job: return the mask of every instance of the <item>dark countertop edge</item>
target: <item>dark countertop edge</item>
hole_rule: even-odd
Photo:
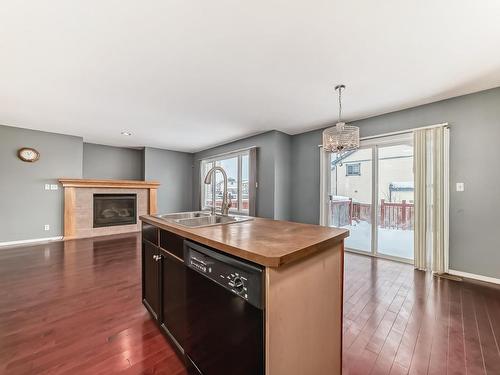
[[[176,234],[183,237],[216,249],[227,254],[235,256],[258,264],[267,267],[277,268],[286,264],[294,262],[325,250],[345,239],[350,234],[348,230],[324,241],[311,245],[283,256],[265,256],[235,247],[222,242],[212,240],[205,237],[185,230],[181,227],[172,223],[168,223],[163,220],[150,215],[141,215],[139,219],[145,222]],[[221,247],[231,248],[231,252],[227,250]]]

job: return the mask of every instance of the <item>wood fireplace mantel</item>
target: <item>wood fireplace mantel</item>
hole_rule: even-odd
[[[135,188],[156,189],[159,187],[160,183],[156,181],[149,181],[127,180],[116,180],[94,179],[80,179],[61,178],[59,181],[63,187],[86,187],[109,188]]]
[[[78,201],[80,195],[76,190],[86,189],[87,195],[92,191],[98,191],[110,189],[110,191],[121,190],[132,190],[137,192],[147,190],[146,198],[141,192],[143,202],[147,205],[142,209],[151,215],[157,214],[157,190],[161,183],[154,181],[122,180],[86,179],[62,178],[58,180],[64,188],[64,239],[80,238],[83,233],[89,233],[88,223],[82,219],[82,213],[86,215],[94,208],[90,207],[82,208],[82,204],[88,206],[90,202],[84,202]],[[90,232],[95,233],[82,236],[112,234],[110,228],[106,232],[104,228],[100,230],[96,228]],[[140,230],[139,223],[135,226],[129,226],[126,230]],[[126,229],[124,228],[116,229],[121,233]],[[82,225],[88,228],[81,229]]]

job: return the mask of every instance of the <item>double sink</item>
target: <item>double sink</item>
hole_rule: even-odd
[[[252,220],[252,218],[247,216],[233,215],[212,215],[211,213],[204,211],[195,211],[191,212],[186,212],[156,215],[158,218],[180,225],[187,227],[194,228],[227,224],[242,222]]]

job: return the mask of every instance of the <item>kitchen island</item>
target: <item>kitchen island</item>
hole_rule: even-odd
[[[191,228],[154,216],[147,215],[139,217],[143,223],[142,275],[143,287],[143,302],[185,361],[191,373],[216,374],[222,375],[230,369],[235,374],[299,375],[307,374],[324,375],[341,374],[343,262],[343,242],[348,234],[348,230],[259,218],[237,223]],[[224,370],[216,370],[223,363]]]

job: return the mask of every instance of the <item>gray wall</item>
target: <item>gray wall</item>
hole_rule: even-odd
[[[500,254],[497,243],[500,206],[500,200],[497,189],[500,184],[500,169],[498,165],[500,158],[500,88],[489,90],[371,118],[352,123],[359,126],[362,137],[446,122],[451,125],[450,144],[450,269],[493,277],[500,278]],[[296,221],[311,223],[319,223],[319,153],[317,145],[321,143],[321,130],[295,135],[292,141],[292,172],[295,180],[292,186],[292,218]],[[465,182],[465,192],[455,192],[455,182]]]
[[[0,189],[0,242],[4,242],[61,236],[63,235],[63,190],[60,185],[58,190],[44,190],[44,184],[56,184],[60,177],[116,179],[157,180],[161,183],[158,193],[158,206],[159,212],[192,210],[193,154],[150,148],[139,150],[84,143],[82,138],[5,126],[0,126],[0,174],[3,180]],[[22,147],[33,147],[41,153],[41,159],[35,163],[25,163],[17,158],[17,150]],[[50,224],[50,231],[44,231],[44,224]]]
[[[192,210],[193,162],[193,155],[188,153],[179,152],[146,147],[144,151],[144,176],[146,180],[155,180],[160,181],[161,185],[158,191],[158,213],[164,213]]]
[[[294,221],[313,224],[319,224],[320,192],[320,156],[318,146],[321,142],[322,131],[316,129],[316,131],[304,133],[293,136],[292,141],[292,166],[293,184],[291,185],[292,219]]]
[[[275,132],[275,163],[274,168],[275,172],[274,195],[275,197],[274,218],[278,220],[290,220],[292,216],[292,210],[291,183],[292,185],[291,177],[292,159],[291,161],[292,151],[292,136],[286,134],[281,132]]]
[[[58,184],[57,180],[62,177],[82,178],[82,138],[4,126],[0,126],[0,174],[2,181],[0,185],[0,242],[12,241],[60,236],[63,234],[63,191],[59,185],[59,190],[44,190],[45,183]],[[34,163],[22,162],[17,156],[17,150],[22,147],[32,147],[38,150],[41,155],[40,159]],[[45,223],[50,225],[50,231],[44,231]]]
[[[108,146],[89,143],[83,143],[83,178],[110,179],[142,180],[143,176],[143,150]]]
[[[216,155],[250,147],[257,147],[257,179],[258,183],[256,207],[256,216],[270,218],[289,219],[289,195],[287,189],[283,189],[283,183],[280,181],[286,181],[289,177],[286,176],[287,166],[283,156],[290,152],[291,141],[289,140],[290,136],[277,131],[271,131],[199,152],[194,155],[193,184],[193,206],[199,210],[200,204],[200,163],[201,159],[210,157]],[[276,163],[277,158],[280,165],[279,171],[281,172],[277,173]],[[277,194],[276,186],[281,187],[282,191]]]

